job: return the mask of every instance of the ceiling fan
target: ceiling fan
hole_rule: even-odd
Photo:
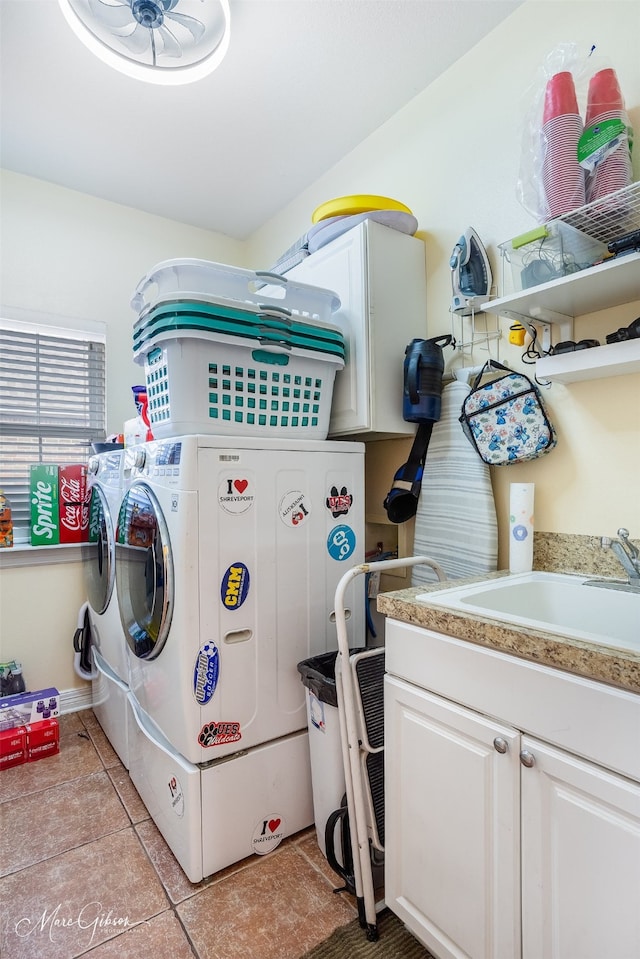
[[[188,83],[208,75],[220,64],[228,49],[230,26],[229,0],[58,0],[63,15],[75,33],[92,52],[106,63],[133,78],[168,84]]]

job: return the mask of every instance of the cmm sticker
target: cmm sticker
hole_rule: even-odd
[[[222,602],[225,608],[232,610],[239,608],[245,601],[249,592],[250,582],[249,570],[245,564],[239,562],[230,566],[226,571],[223,577],[221,585],[221,596]]]
[[[201,647],[196,658],[193,680],[195,700],[201,705],[206,705],[212,698],[218,683],[219,673],[219,652],[217,646],[213,643],[208,643]]]

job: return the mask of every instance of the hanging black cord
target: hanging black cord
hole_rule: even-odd
[[[521,359],[524,364],[534,365],[537,361],[545,356],[550,355],[548,351],[540,350],[538,344],[538,335],[535,325],[531,324],[526,324],[531,339],[528,345],[521,355]],[[551,381],[541,381],[538,377],[536,373],[534,373],[535,382],[542,387],[551,387]]]

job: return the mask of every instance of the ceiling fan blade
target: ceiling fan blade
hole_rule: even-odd
[[[132,27],[136,22],[134,18],[130,4],[126,2],[118,4],[107,3],[102,0],[88,0],[89,7],[94,17],[107,28],[116,32],[119,28]]]
[[[204,24],[192,17],[172,11],[165,13],[165,20],[171,20],[176,22],[189,31],[196,42],[202,37],[205,31]]]
[[[163,45],[162,54],[167,57],[180,58],[182,55],[182,47],[165,24],[157,29],[157,33],[162,37]]]
[[[135,29],[127,35],[118,34],[118,40],[131,52],[137,54],[141,54],[147,51],[151,44],[151,35],[152,31],[139,24],[137,24]]]

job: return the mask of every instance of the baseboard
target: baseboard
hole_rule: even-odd
[[[93,704],[92,695],[92,688],[90,684],[86,684],[83,688],[74,688],[60,691],[59,697],[60,709],[60,714],[70,713],[86,709],[91,708]]]

